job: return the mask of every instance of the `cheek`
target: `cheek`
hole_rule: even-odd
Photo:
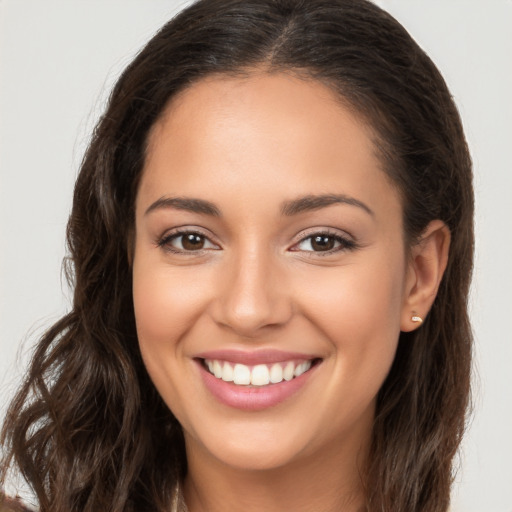
[[[135,315],[140,351],[151,380],[168,406],[178,418],[182,418],[187,397],[197,392],[190,383],[194,382],[186,372],[190,369],[179,363],[186,359],[185,344],[180,342],[193,327],[203,308],[205,287],[201,280],[205,278],[199,272],[191,273],[164,265],[154,257],[144,255],[135,259],[133,267],[133,295]],[[187,382],[186,389],[182,389],[181,384]]]
[[[143,259],[135,259],[133,273],[133,295],[136,324],[140,350],[147,370],[153,382],[162,395],[161,383],[168,381],[167,374],[173,372],[173,362],[176,358],[176,346],[168,341],[175,337],[175,333],[179,331],[179,327],[176,323],[176,319],[180,317],[179,312],[180,303],[173,292],[173,288],[169,286],[163,276],[153,270],[150,265],[146,265]]]
[[[403,277],[402,266],[395,260],[393,265],[387,265],[382,262],[370,262],[366,265],[349,265],[318,276],[312,281],[316,286],[302,287],[308,293],[303,293],[301,303],[306,315],[323,331],[340,360],[340,367],[354,378],[363,375],[367,377],[373,375],[376,380],[383,380],[393,360],[399,336],[402,302]]]
[[[180,272],[173,268],[155,264],[140,259],[134,263],[133,276],[133,296],[138,335],[141,344],[164,342],[167,345],[171,344],[185,332],[198,314],[205,299],[204,294],[206,287],[199,272]]]
[[[403,277],[402,266],[395,263],[394,268],[390,265],[385,269],[386,265],[349,265],[335,269],[330,269],[326,272],[317,272],[315,276],[304,276],[304,284],[297,288],[297,294],[302,296],[305,306],[315,311],[315,314],[325,318],[326,328],[331,324],[336,328],[342,325],[356,333],[359,328],[364,329],[368,326],[381,326],[385,331],[387,327],[396,326],[399,322],[402,301]]]

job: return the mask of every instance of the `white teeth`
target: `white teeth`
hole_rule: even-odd
[[[297,377],[301,375],[311,368],[311,361],[307,361],[303,363],[298,365],[295,369],[294,374],[295,377]]]
[[[249,385],[251,381],[251,372],[249,367],[241,364],[235,364],[234,369],[233,382],[238,385]]]
[[[284,380],[289,381],[294,377],[294,371],[295,367],[293,362],[288,362],[284,369],[283,374],[283,376]]]
[[[227,381],[225,382],[230,382],[234,380],[234,370],[232,366],[232,365],[227,362],[225,362],[223,366],[222,377],[221,375],[222,380]]]
[[[277,363],[271,366],[270,373],[269,379],[271,383],[278,383],[282,381],[283,379],[283,370],[280,364]]]
[[[221,363],[219,361],[215,360],[214,359],[213,366],[213,372],[215,376],[215,377],[220,378],[222,377],[222,372],[223,372]]]
[[[232,382],[237,385],[242,385],[265,386],[269,384],[276,384],[282,382],[283,380],[288,381],[300,376],[311,368],[312,364],[311,360],[305,361],[298,363],[291,361],[280,363],[275,363],[271,365],[259,364],[252,367],[242,364],[233,364],[226,361],[214,360],[204,360],[209,371],[217,378],[227,382]]]
[[[263,386],[269,384],[270,379],[268,367],[264,364],[260,364],[253,367],[251,374],[251,384],[257,386]]]

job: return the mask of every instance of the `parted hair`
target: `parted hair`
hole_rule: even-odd
[[[368,512],[442,512],[448,509],[455,457],[466,424],[469,400],[472,336],[466,308],[473,258],[473,196],[471,163],[459,115],[443,78],[431,60],[396,20],[368,0],[199,0],[170,20],[146,45],[119,78],[93,134],[80,169],[67,230],[67,272],[75,293],[70,312],[51,327],[37,343],[25,380],[11,404],[2,429],[3,456],[0,485],[13,470],[21,473],[37,496],[41,512],[132,512],[167,511],[175,483],[187,473],[182,428],[159,396],[144,367],[139,350],[134,316],[130,259],[134,225],[134,203],[147,149],[148,133],[171,99],[179,92],[211,74],[245,75],[255,69],[269,73],[287,72],[326,84],[373,129],[375,146],[387,174],[401,194],[406,250],[416,243],[430,221],[441,218],[451,230],[451,243],[448,265],[434,304],[420,329],[400,335],[395,361],[378,395],[369,457],[361,471]]]

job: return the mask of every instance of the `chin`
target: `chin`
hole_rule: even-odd
[[[224,418],[224,424],[219,428],[205,425],[208,430],[195,431],[192,436],[185,429],[185,439],[188,452],[199,449],[203,454],[222,464],[239,470],[252,471],[273,470],[290,464],[302,457],[314,443],[306,431],[294,430],[285,422],[276,425],[276,421],[248,422],[234,422],[230,425],[228,420]]]

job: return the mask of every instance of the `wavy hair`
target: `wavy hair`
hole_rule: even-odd
[[[413,245],[432,219],[442,219],[452,232],[448,265],[435,302],[421,329],[401,334],[394,362],[378,396],[369,461],[363,471],[367,512],[443,512],[448,508],[454,458],[464,430],[469,399],[472,336],[466,308],[473,258],[473,199],[471,163],[458,112],[444,81],[434,64],[396,20],[367,0],[199,0],[177,15],[151,39],[119,78],[84,157],[76,184],[67,231],[71,280],[74,288],[73,309],[46,332],[36,347],[26,379],[11,404],[3,427],[2,440],[5,449],[1,481],[16,467],[37,494],[41,512],[92,512],[165,511],[176,483],[187,472],[182,429],[157,392],[145,370],[138,347],[132,298],[130,257],[134,219],[134,202],[145,158],[148,133],[171,99],[179,92],[210,74],[244,74],[255,68],[276,72],[291,72],[327,84],[374,129],[378,151],[387,174],[402,196],[406,244]]]

